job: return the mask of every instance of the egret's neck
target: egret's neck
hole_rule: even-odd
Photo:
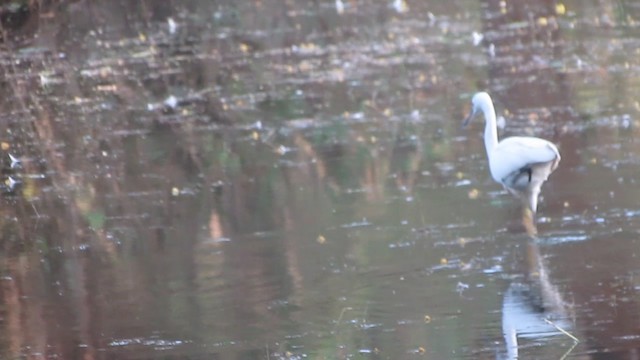
[[[489,155],[493,149],[497,146],[498,142],[497,134],[496,117],[495,111],[492,102],[483,103],[481,109],[484,114],[486,124],[485,127],[484,140],[487,153]]]

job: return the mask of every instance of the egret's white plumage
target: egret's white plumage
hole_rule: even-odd
[[[479,92],[473,96],[471,113],[464,122],[465,126],[479,110],[484,114],[486,125],[485,124],[484,140],[491,174],[494,180],[500,183],[510,192],[523,200],[529,209],[534,213],[536,212],[538,195],[542,184],[557,167],[561,158],[557,148],[554,144],[546,140],[534,137],[510,137],[498,142],[495,110],[490,96],[485,92]]]

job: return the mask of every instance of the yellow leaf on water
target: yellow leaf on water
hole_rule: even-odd
[[[445,258],[441,258],[440,260],[440,264],[442,265],[446,265],[448,264],[448,260]]]
[[[326,242],[326,238],[322,235],[319,235],[316,240],[319,244],[324,244]]]
[[[548,24],[548,19],[545,17],[541,17],[537,19],[537,24],[540,26],[547,26]]]
[[[1,149],[5,151],[9,149],[10,148],[10,144],[7,142],[1,142],[0,145]]]
[[[282,155],[286,154],[287,150],[287,148],[283,145],[279,145],[281,146],[277,147],[275,151],[280,155]]]
[[[305,43],[301,44],[301,47],[306,50],[313,50],[317,47],[316,46],[314,43],[308,42],[310,43]]]
[[[468,194],[468,198],[474,200],[478,198],[479,194],[479,190],[478,190],[474,188],[474,189],[469,190]]]
[[[252,139],[255,141],[257,141],[258,140],[260,136],[258,132],[257,131],[253,131],[251,135]]]
[[[117,89],[117,85],[111,84],[109,85],[97,85],[96,87],[96,91],[105,92],[115,92],[119,89]]]
[[[557,3],[555,6],[555,10],[556,14],[560,15],[564,15],[566,12],[566,8],[564,4],[562,3]]]
[[[304,72],[308,72],[312,70],[313,68],[313,64],[309,61],[301,61],[298,65],[298,67],[299,71]]]
[[[30,201],[31,201],[36,197],[38,188],[37,188],[35,183],[34,181],[30,179],[26,179],[24,185],[22,189],[22,194],[25,200]]]

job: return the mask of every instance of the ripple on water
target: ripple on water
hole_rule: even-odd
[[[128,338],[124,339],[115,339],[109,342],[108,346],[113,347],[141,346],[146,347],[151,347],[157,350],[160,349],[164,349],[166,350],[176,348],[176,347],[192,343],[191,340],[174,340],[155,338]]]
[[[371,221],[370,223],[366,218],[364,218],[360,221],[357,221],[340,225],[340,227],[346,229],[359,227],[363,227],[372,225]]]
[[[567,243],[572,242],[584,241],[589,239],[588,235],[582,231],[560,231],[553,233],[548,233],[540,237],[543,243],[547,245],[551,245]]]

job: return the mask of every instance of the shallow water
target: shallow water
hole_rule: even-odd
[[[613,3],[497,1],[338,2],[223,1],[214,3],[195,0],[176,3],[58,2],[33,8],[19,2],[0,7],[3,36],[0,63],[3,73],[0,102],[0,144],[4,161],[1,220],[0,354],[3,358],[190,359],[372,359],[632,358],[640,347],[637,307],[640,297],[638,235],[640,227],[639,140],[640,8],[632,0]],[[543,188],[534,239],[523,228],[517,202],[490,179],[482,141],[481,120],[461,129],[473,92],[483,89],[492,93],[501,125],[500,136],[527,134],[547,138],[559,146],[563,161]],[[20,159],[13,167],[8,153]]]

